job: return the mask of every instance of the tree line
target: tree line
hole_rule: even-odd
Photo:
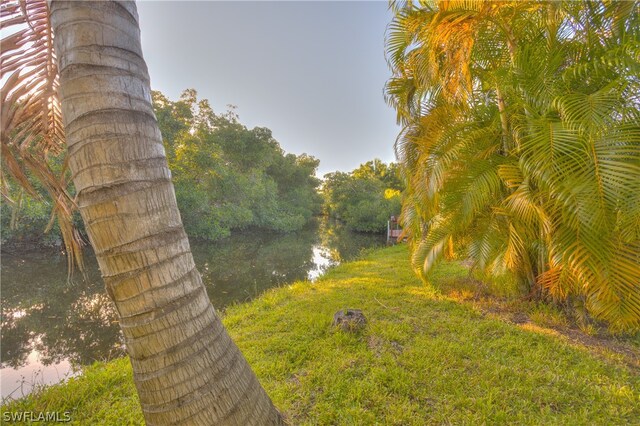
[[[318,192],[320,181],[315,174],[320,161],[309,155],[285,153],[273,136],[270,129],[257,127],[249,130],[232,110],[219,114],[214,113],[207,100],[199,100],[195,89],[184,90],[179,100],[173,102],[156,90],[152,95],[154,112],[160,129],[175,188],[178,205],[187,234],[192,238],[214,240],[226,237],[234,230],[242,230],[251,227],[276,231],[293,231],[301,229],[313,216],[321,213],[323,199]],[[2,243],[16,243],[22,241],[27,245],[61,245],[61,237],[58,223],[52,219],[52,203],[41,183],[28,174],[40,197],[31,196],[10,178],[6,178],[9,196],[0,201],[2,224]],[[48,164],[57,173],[61,173],[65,152],[49,158]],[[82,222],[77,214],[74,218],[75,227],[84,233]],[[73,186],[69,184],[68,191],[74,194]]]
[[[232,106],[226,113],[216,114],[206,99],[199,99],[195,89],[188,89],[174,102],[158,91],[152,92],[153,108],[162,136],[183,223],[190,238],[214,241],[229,236],[231,232],[252,228],[281,232],[298,231],[314,216],[323,214],[342,221],[351,230],[362,232],[383,232],[390,216],[400,213],[402,184],[397,163],[386,164],[378,159],[366,162],[350,172],[335,172],[325,175],[322,181],[315,176],[320,161],[310,155],[285,153],[268,128],[258,127],[249,129],[241,123]],[[27,172],[30,183],[40,196],[36,198],[28,193],[10,177],[6,177],[8,196],[0,200],[2,243],[15,245],[21,243],[26,247],[63,245],[59,224],[55,219],[50,198],[40,181]],[[62,174],[66,152],[48,158],[48,165],[55,174]],[[77,230],[84,235],[83,223],[77,213],[71,218]],[[72,184],[67,189],[70,194],[76,194]]]

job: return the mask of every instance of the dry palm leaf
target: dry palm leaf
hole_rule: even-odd
[[[58,73],[48,7],[46,0],[3,0],[0,4],[0,30],[2,34],[0,58],[0,80],[3,84],[0,90],[0,129],[2,164],[0,175],[2,195],[11,203],[6,177],[11,176],[33,196],[40,196],[29,180],[29,176],[35,177],[46,190],[53,202],[53,213],[57,216],[69,260],[70,272],[74,263],[81,268],[81,238],[70,222],[75,205],[66,190],[68,182],[65,176],[65,167],[57,174],[49,165],[50,155],[59,155],[64,149],[64,135],[60,105],[58,97]]]

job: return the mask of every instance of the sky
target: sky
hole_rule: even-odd
[[[317,176],[337,170],[348,171],[375,157],[387,162],[394,161],[393,145],[399,129],[396,124],[394,111],[384,102],[383,87],[390,74],[384,55],[384,36],[391,14],[386,1],[364,2],[298,2],[138,1],[138,7],[144,56],[148,64],[152,88],[160,91],[174,101],[186,87],[196,89],[200,98],[208,99],[216,112],[225,112],[228,104],[236,106],[242,123],[248,127],[269,127],[285,152],[297,154],[307,153],[321,160]]]

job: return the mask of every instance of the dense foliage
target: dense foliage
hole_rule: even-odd
[[[377,159],[361,165],[350,173],[340,172],[335,172],[325,175],[322,190],[324,198],[324,205],[325,213],[332,217],[342,220],[350,228],[357,231],[370,232],[381,232],[385,230],[390,216],[399,214],[401,206],[400,192],[402,188],[397,165],[393,163],[388,165]]]
[[[514,277],[534,296],[583,303],[591,313],[620,329],[640,327],[640,26],[638,2],[540,2],[526,1],[498,2],[475,0],[393,4],[394,17],[386,37],[387,58],[394,74],[385,90],[404,127],[396,147],[408,184],[402,219],[410,237],[414,268],[426,276],[438,259],[457,250],[489,274]]]
[[[255,227],[278,231],[288,231],[301,229],[313,215],[321,213],[322,200],[317,191],[320,180],[314,176],[320,161],[308,155],[285,154],[268,128],[248,129],[238,121],[238,117],[231,111],[221,115],[214,113],[206,100],[198,100],[195,90],[186,90],[178,101],[172,102],[158,92],[153,93],[154,107],[162,134],[175,188],[178,204],[187,233],[191,238],[216,239],[228,236],[232,229]],[[16,243],[21,241],[28,245],[62,245],[58,223],[51,219],[52,204],[44,188],[35,178],[31,183],[42,197],[36,198],[28,194],[10,179],[6,178],[7,191],[12,197],[2,199],[0,205],[2,216],[2,242]],[[50,166],[55,170],[62,168],[63,154],[49,159]],[[82,230],[80,218],[75,216],[75,225]],[[45,229],[52,231],[43,235]],[[70,185],[69,192],[74,193]]]
[[[315,175],[319,161],[308,155],[285,154],[268,128],[248,129],[238,121],[238,117],[231,111],[221,115],[213,112],[206,100],[198,100],[195,90],[186,90],[178,101],[172,102],[158,92],[153,93],[154,106],[163,137],[169,163],[172,173],[178,203],[186,231],[193,238],[215,239],[229,235],[231,229],[240,229],[253,226],[278,231],[290,231],[302,228],[312,216],[320,212],[321,200],[316,190],[319,182]]]

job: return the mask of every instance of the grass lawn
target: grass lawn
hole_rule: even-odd
[[[252,302],[231,307],[224,313],[224,322],[275,403],[292,424],[351,425],[369,424],[398,425],[452,424],[526,424],[591,425],[640,424],[640,370],[617,357],[595,352],[543,327],[519,326],[482,313],[469,304],[460,303],[419,281],[409,269],[407,247],[397,246],[369,253],[359,261],[344,264],[332,270],[316,283],[302,282],[268,292]],[[92,366],[81,377],[70,379],[68,383],[51,387],[2,408],[4,417],[6,411],[69,411],[74,424],[141,424],[142,420],[128,361],[124,359]],[[369,321],[367,327],[355,335],[331,328],[333,313],[342,308],[361,308]],[[434,284],[443,286],[467,276],[467,271],[457,263],[442,263],[433,278]]]

